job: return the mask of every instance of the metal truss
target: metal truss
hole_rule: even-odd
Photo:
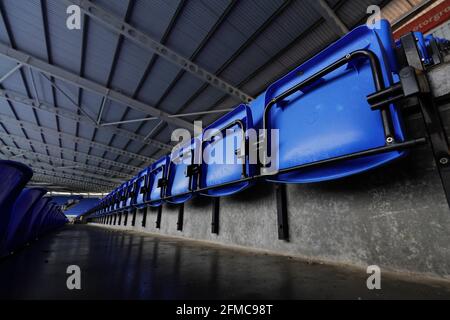
[[[151,145],[160,149],[171,151],[172,150],[172,146],[153,139],[145,139],[145,137],[121,128],[103,127],[94,122],[92,122],[90,118],[84,115],[78,115],[77,113],[61,108],[49,103],[32,99],[21,94],[10,90],[0,89],[0,96],[11,102],[14,102],[29,106],[37,110],[42,110],[56,115],[60,117],[89,125],[98,129],[104,130],[114,134],[128,138],[132,140],[141,142],[147,145]]]
[[[167,122],[175,126],[185,128],[189,130],[193,130],[193,124],[179,118],[172,118],[170,114],[162,111],[152,106],[128,96],[122,93],[104,86],[67,70],[49,63],[43,60],[21,51],[13,48],[2,43],[0,43],[0,55],[10,59],[58,79],[71,84],[75,86],[130,107],[145,114],[149,114]]]
[[[335,11],[331,8],[325,0],[309,0],[310,3],[317,8],[317,10],[323,17],[333,28],[339,36],[343,36],[349,32],[349,30],[345,24],[343,22],[337,15]]]
[[[78,157],[86,159],[92,161],[105,164],[111,166],[118,167],[124,169],[129,170],[134,173],[136,173],[141,170],[141,168],[114,161],[91,155],[70,149],[65,148],[57,146],[47,144],[22,137],[6,133],[0,132],[0,138],[10,141],[15,142],[23,143],[33,147],[33,146],[41,148],[47,150],[52,150],[55,152],[67,155],[67,156]]]
[[[147,157],[137,154],[126,151],[97,142],[96,142],[67,133],[61,132],[57,130],[36,125],[30,122],[18,120],[14,118],[2,115],[0,115],[0,121],[7,123],[13,124],[26,130],[30,130],[44,134],[54,137],[57,137],[61,139],[65,138],[69,139],[72,143],[83,143],[93,148],[99,149],[120,155],[125,156],[131,159],[137,159],[149,163],[155,162],[155,159]]]
[[[101,186],[95,186],[91,184],[83,183],[59,177],[53,176],[49,176],[45,174],[38,173],[34,174],[31,183],[36,182],[41,182],[55,184],[62,186],[65,186],[71,190],[86,191],[88,190],[92,192],[107,192],[112,189]]]
[[[74,4],[80,7],[81,11],[88,16],[94,19],[110,29],[143,48],[152,52],[183,69],[187,72],[216,88],[238,99],[238,101],[251,102],[254,98],[210,72],[204,69],[194,62],[182,56],[161,43],[153,39],[144,33],[125,22],[120,18],[89,1],[85,0],[64,0],[67,4],[72,5]]]
[[[56,163],[63,167],[67,168],[70,167],[74,168],[75,167],[83,170],[92,171],[87,174],[92,174],[91,172],[101,173],[107,175],[111,177],[118,177],[122,179],[129,179],[133,176],[125,173],[107,169],[100,167],[91,166],[86,164],[64,159],[30,151],[26,151],[10,146],[4,146],[0,148],[0,150],[4,150],[16,154],[16,158],[20,155],[40,161],[51,163]]]

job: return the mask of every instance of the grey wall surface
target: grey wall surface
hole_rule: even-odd
[[[360,175],[330,182],[287,186],[288,196],[289,242],[278,240],[276,206],[274,187],[270,184],[259,184],[239,194],[221,199],[219,235],[211,234],[212,203],[209,198],[197,198],[185,204],[183,231],[177,231],[178,208],[166,204],[163,208],[161,228],[155,229],[157,210],[148,209],[146,228],[141,227],[143,212],[139,211],[137,216],[135,230],[194,239],[267,250],[285,254],[298,255],[303,257],[364,267],[374,264],[390,270],[412,272],[450,279],[450,213],[435,165],[428,145],[412,150],[409,156],[397,162]],[[419,137],[424,135],[423,121],[419,115],[408,116],[406,122],[410,137]],[[450,103],[440,106],[446,124],[450,124]],[[121,226],[118,228],[128,228],[131,220],[129,216],[128,227]]]

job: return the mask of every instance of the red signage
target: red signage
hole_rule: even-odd
[[[411,31],[415,32],[416,31],[420,32],[425,33],[431,30],[445,22],[450,19],[450,0],[445,0],[440,4],[433,8],[429,11],[410,22],[398,30],[394,32],[394,39],[398,39],[402,36]]]

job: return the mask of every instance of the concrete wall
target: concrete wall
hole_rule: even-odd
[[[212,204],[209,198],[197,198],[185,204],[183,232],[177,231],[178,208],[167,205],[163,207],[161,228],[156,230],[155,223],[158,212],[154,209],[148,209],[146,228],[141,227],[143,212],[138,212],[135,230],[187,238],[268,250],[284,254],[297,255],[312,259],[363,266],[375,264],[390,270],[412,272],[434,276],[450,278],[450,213],[429,147],[425,146],[412,151],[408,158],[364,174],[336,181],[304,185],[291,185],[287,186],[288,196],[289,242],[278,240],[275,192],[272,184],[259,184],[237,195],[221,199],[219,235],[211,233]],[[407,122],[410,137],[424,136],[422,119],[417,116],[410,116]],[[450,125],[450,103],[440,107],[446,123]],[[126,228],[130,229],[130,216]]]

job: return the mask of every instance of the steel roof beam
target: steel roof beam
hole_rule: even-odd
[[[146,34],[135,28],[109,12],[87,0],[65,0],[66,3],[78,5],[83,13],[99,22],[105,26],[145,49],[150,51],[158,55],[181,68],[214,87],[238,99],[238,101],[249,102],[254,98],[222,79],[204,69],[194,62],[182,56],[161,43],[153,39]]]
[[[132,175],[126,174],[119,172],[99,167],[91,166],[85,164],[72,161],[56,157],[49,156],[45,154],[42,154],[30,151],[25,151],[21,149],[9,146],[2,146],[0,149],[5,150],[11,153],[15,153],[17,157],[22,153],[33,160],[43,161],[44,162],[56,164],[57,163],[61,165],[61,167],[55,167],[58,168],[62,168],[67,169],[71,167],[86,170],[87,174],[95,176],[99,173],[113,177],[119,177],[117,178],[108,178],[111,180],[117,181],[119,182],[128,179],[132,178]],[[107,176],[103,176],[97,175],[100,177],[107,178]]]
[[[88,160],[120,168],[132,171],[134,174],[142,169],[141,168],[110,160],[91,155],[70,149],[62,147],[47,144],[15,135],[0,132],[0,139],[7,140],[22,143],[29,145],[30,147],[34,146],[48,150],[53,150],[55,152],[77,157],[84,158]]]
[[[4,81],[19,69],[24,65],[20,63],[13,67],[13,68],[0,78],[0,83],[4,82]]]
[[[86,173],[72,169],[66,169],[62,167],[55,167],[51,164],[27,159],[23,159],[19,161],[33,168],[34,172],[36,167],[45,170],[54,171],[55,174],[60,174],[64,175],[65,174],[72,175],[77,178],[85,180],[90,183],[94,183],[111,186],[112,185],[114,186],[122,183],[124,181],[117,179],[108,179],[107,177],[95,174],[90,173]],[[8,158],[11,159],[11,157]]]
[[[45,174],[39,173],[32,176],[31,183],[36,182],[45,182],[49,183],[56,184],[61,187],[64,187],[73,191],[82,191],[87,192],[85,191],[104,192],[110,190],[106,187],[95,187],[92,185],[84,183],[80,183],[72,180],[53,176],[48,176]]]
[[[335,11],[331,8],[325,0],[309,0],[309,3],[316,8],[316,9],[322,16],[333,28],[339,36],[342,36],[348,33],[349,29],[347,27],[343,22],[337,15]]]
[[[225,109],[221,109],[204,111],[187,113],[179,114],[172,115],[171,117],[185,117],[201,115],[219,113],[223,113],[228,112],[234,110],[233,108],[229,108]],[[156,117],[146,117],[148,118],[133,119],[114,122],[107,122],[101,123],[101,126],[107,126],[123,124],[147,121],[158,120],[158,118]]]
[[[60,139],[66,138],[75,143],[84,143],[88,145],[93,148],[104,150],[116,154],[128,157],[128,158],[135,159],[150,163],[156,161],[154,159],[137,154],[133,153],[117,148],[109,146],[103,144],[79,137],[53,129],[40,126],[38,126],[30,122],[25,121],[17,120],[11,117],[0,115],[0,121],[2,121],[16,125],[27,130],[31,130],[43,134],[50,135],[54,137],[56,136]]]
[[[15,49],[0,42],[0,55],[18,62],[58,79],[83,89],[107,98],[130,107],[145,114],[149,114],[178,127],[182,127],[193,131],[193,124],[178,118],[171,118],[169,114],[138,100],[132,98],[115,90],[109,89],[102,85],[52,64],[50,64],[42,60],[24,52]]]
[[[72,179],[79,182],[92,184],[102,186],[113,187],[117,185],[117,183],[113,182],[102,181],[95,179],[87,177],[82,177],[77,174],[69,174],[61,172],[56,172],[52,171],[51,165],[29,160],[22,159],[21,162],[31,167],[33,172],[45,174],[47,175],[60,177],[68,179]],[[9,156],[0,155],[0,158],[9,159]],[[47,168],[41,168],[45,166]]]
[[[0,96],[6,99],[7,101],[20,103],[31,107],[38,110],[43,110],[58,115],[59,117],[84,123],[97,128],[103,128],[96,124],[92,123],[88,117],[76,113],[56,106],[50,103],[42,101],[37,101],[27,97],[26,96],[14,91],[4,89],[0,89]],[[153,139],[146,140],[145,137],[124,129],[118,128],[104,128],[108,131],[112,134],[115,134],[126,137],[132,140],[141,142],[147,145],[151,145],[161,149],[168,150],[168,151],[172,150],[172,146]],[[156,116],[155,119],[159,119]]]
[[[51,171],[46,169],[38,168],[37,165],[29,164],[32,168],[33,172],[35,172],[38,174],[43,174],[54,177],[61,178],[69,180],[72,180],[78,183],[82,183],[87,185],[91,185],[91,184],[95,186],[109,188],[113,188],[118,185],[114,183],[109,183],[101,181],[83,178],[73,174],[69,174]]]

